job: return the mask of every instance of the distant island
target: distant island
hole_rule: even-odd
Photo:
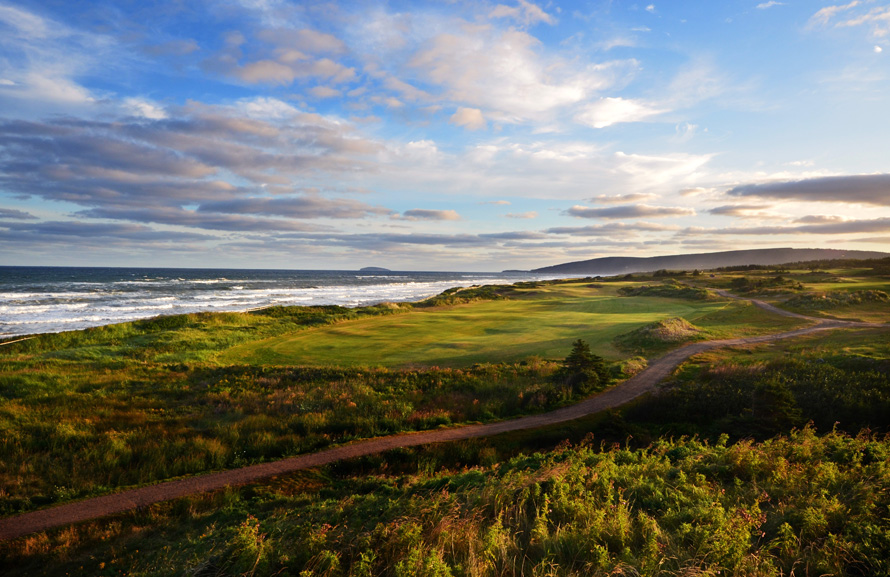
[[[771,248],[767,249],[737,250],[732,251],[651,257],[605,257],[550,266],[531,270],[534,273],[601,276],[607,276],[643,272],[650,272],[663,269],[676,270],[709,269],[730,266],[761,265],[766,266],[807,261],[841,259],[876,259],[890,256],[890,253],[870,251],[830,249]]]
[[[363,267],[365,268],[361,268],[359,272],[391,272],[391,270],[386,268],[378,267]]]

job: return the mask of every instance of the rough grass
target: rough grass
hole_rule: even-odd
[[[328,470],[301,473],[264,484],[158,505],[112,519],[37,535],[0,545],[0,563],[5,575],[314,575],[444,576],[449,575],[751,575],[884,575],[890,572],[890,521],[885,513],[890,505],[890,442],[864,435],[855,438],[835,433],[819,437],[809,428],[767,442],[707,443],[692,439],[663,440],[646,449],[570,447],[470,469],[397,476],[382,474],[339,477]],[[398,460],[398,451],[385,457]]]
[[[648,352],[659,351],[675,345],[705,338],[705,333],[700,329],[682,318],[676,317],[653,322],[616,337],[614,341],[616,347],[622,350],[630,352]]]

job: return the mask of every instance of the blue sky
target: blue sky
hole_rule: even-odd
[[[781,246],[888,250],[890,246],[890,175],[887,144],[890,131],[890,1],[560,2],[289,2],[285,0],[0,2],[0,264],[348,269],[371,265],[406,270],[501,270],[615,255],[644,256]]]

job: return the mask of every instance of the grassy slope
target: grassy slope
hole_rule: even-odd
[[[419,365],[464,366],[479,362],[515,362],[534,355],[559,359],[577,338],[586,339],[594,353],[613,360],[625,356],[611,343],[615,337],[651,322],[672,317],[685,317],[717,338],[786,330],[802,324],[763,313],[750,305],[722,300],[695,300],[643,297],[618,297],[615,292],[626,283],[611,283],[592,288],[586,284],[552,286],[521,291],[518,298],[508,301],[479,302],[429,310],[417,310],[397,316],[368,318],[248,343],[232,348],[220,357],[220,362],[258,364],[340,365],[403,366]]]
[[[890,283],[887,276],[870,274],[868,269],[829,269],[820,271],[798,270],[784,271],[780,273],[766,271],[719,273],[713,279],[707,276],[687,279],[696,284],[733,290],[738,290],[733,284],[734,280],[745,277],[754,282],[761,281],[769,285],[770,280],[779,275],[789,281],[801,284],[803,288],[793,290],[786,286],[767,287],[764,291],[751,291],[750,295],[795,312],[819,318],[849,320],[871,322],[890,322],[890,302],[873,302],[839,306],[823,309],[815,307],[794,306],[790,304],[796,296],[805,295],[856,293],[862,291],[890,291]]]

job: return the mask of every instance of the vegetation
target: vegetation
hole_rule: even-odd
[[[890,575],[890,437],[890,350],[890,331],[858,328],[810,335],[773,344],[710,351],[692,358],[656,393],[616,410],[551,427],[456,443],[402,449],[166,504],[0,544],[0,571],[5,575],[700,575]],[[354,439],[535,413],[572,402],[645,369],[648,360],[691,340],[783,332],[807,323],[713,294],[713,287],[763,296],[778,306],[803,312],[887,321],[890,310],[879,260],[851,268],[786,266],[683,275],[683,283],[656,275],[453,289],[423,303],[364,307],[275,307],[249,313],[183,315],[35,338],[0,348],[0,516],[136,485],[303,453]]]
[[[604,359],[597,355],[592,354],[589,346],[585,341],[578,339],[573,343],[573,347],[570,353],[563,362],[561,368],[554,375],[554,381],[569,388],[571,395],[584,396],[605,389],[610,379],[610,374]]]
[[[890,297],[886,292],[878,290],[859,290],[852,291],[798,295],[786,301],[787,306],[799,309],[827,310],[868,303],[890,303]]]
[[[669,347],[682,343],[705,338],[702,330],[682,318],[672,318],[655,322],[633,330],[628,333],[616,337],[614,341],[616,347],[622,350],[632,352],[639,352],[648,351],[649,353],[660,352]]]
[[[703,288],[690,286],[679,283],[671,278],[658,285],[627,286],[619,289],[618,294],[625,296],[651,296],[697,300],[706,300],[714,298],[714,295],[709,291]]]
[[[331,478],[329,473],[303,474],[262,485],[154,507],[111,524],[97,524],[25,539],[5,546],[2,554],[8,575],[115,574],[122,570],[131,575],[434,575],[718,575],[880,575],[889,572],[890,526],[886,513],[890,503],[890,442],[866,435],[851,437],[836,433],[818,436],[810,427],[765,443],[706,443],[692,439],[662,440],[643,450],[582,445],[514,458],[491,466],[409,476],[364,475]],[[77,552],[90,543],[89,555]]]
[[[369,317],[246,342],[223,353],[218,361],[227,364],[284,365],[330,365],[406,367],[424,365],[459,367],[488,362],[519,362],[533,355],[551,359],[562,358],[578,337],[589,343],[593,352],[611,361],[622,359],[627,353],[614,347],[613,338],[647,324],[669,318],[682,317],[716,335],[761,334],[797,327],[805,323],[771,314],[744,303],[715,297],[710,299],[690,299],[680,296],[685,292],[705,292],[701,289],[676,288],[660,296],[650,295],[616,297],[617,291],[636,284],[574,282],[515,288],[509,300],[483,301],[418,310],[405,314]]]

